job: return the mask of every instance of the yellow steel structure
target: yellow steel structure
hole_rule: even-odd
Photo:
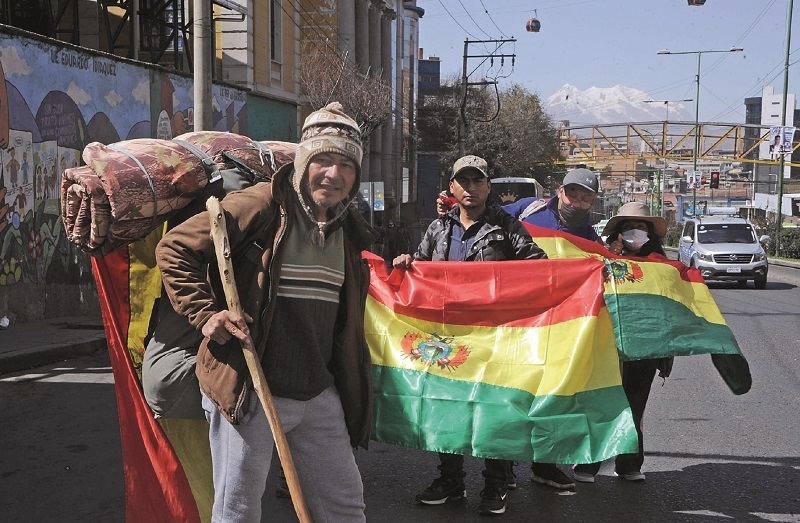
[[[569,165],[580,163],[602,162],[610,163],[616,160],[647,159],[659,159],[679,161],[691,161],[694,156],[694,136],[699,135],[698,161],[704,161],[778,165],[778,159],[758,159],[758,151],[762,143],[769,143],[769,130],[758,124],[737,124],[714,122],[701,122],[696,133],[694,122],[654,122],[602,124],[566,127],[559,130],[560,136],[561,159],[558,163]],[[785,166],[800,167],[800,163],[786,161]],[[800,147],[800,141],[794,140],[792,152]]]

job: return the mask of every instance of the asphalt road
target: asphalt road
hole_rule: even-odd
[[[656,379],[645,418],[646,482],[632,485],[612,476],[612,463],[605,463],[595,484],[578,484],[576,492],[561,492],[531,483],[528,464],[516,466],[520,487],[510,495],[508,513],[499,519],[510,522],[549,521],[593,522],[648,521],[704,522],[741,521],[800,522],[800,276],[800,272],[772,266],[767,290],[739,289],[733,284],[710,284],[713,294],[750,364],[754,385],[748,394],[736,397],[729,391],[706,356],[677,358],[672,376],[663,383]],[[114,393],[107,355],[103,352],[22,374],[0,376],[0,407],[3,423],[0,435],[0,521],[124,521],[123,471]],[[431,453],[375,443],[369,451],[356,452],[365,482],[368,520],[378,522],[428,521],[433,522],[480,520],[476,512],[481,486],[481,460],[467,459],[467,501],[438,507],[418,507],[412,497],[435,477],[437,458]],[[271,521],[292,521],[293,517],[290,501],[273,497],[272,477],[263,503]]]

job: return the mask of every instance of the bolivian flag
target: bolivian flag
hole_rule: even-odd
[[[373,359],[376,400],[374,437],[381,441],[430,450],[506,459],[562,463],[588,463],[638,449],[636,432],[622,387],[612,327],[603,299],[603,262],[595,259],[507,261],[503,262],[416,262],[409,271],[396,270],[387,278],[381,258],[368,258],[373,273],[367,304],[366,335]]]
[[[101,258],[95,257],[91,259],[100,302],[114,378],[120,427],[125,480],[126,520],[131,522],[148,521],[179,521],[186,522],[209,521],[213,494],[207,423],[203,420],[155,419],[144,398],[141,385],[141,365],[148,329],[161,287],[160,272],[155,264],[154,248],[164,233],[160,227],[143,240],[125,246]]]
[[[396,270],[387,276],[383,260],[367,257],[372,272],[365,329],[373,360],[376,400],[374,437],[382,441],[422,449],[497,458],[558,463],[583,463],[600,461],[618,454],[636,451],[637,437],[620,379],[619,359],[642,359],[695,354],[712,354],[716,366],[735,394],[746,392],[750,384],[749,370],[735,340],[698,272],[662,258],[623,259],[612,255],[601,245],[552,230],[528,227],[534,239],[548,254],[549,260],[489,262],[416,262],[409,271]]]
[[[698,270],[689,268],[677,261],[671,261],[655,255],[647,258],[623,258],[613,255],[603,246],[568,234],[526,225],[533,238],[547,253],[550,259],[591,257],[604,261],[604,299],[612,321],[617,346],[621,359],[628,360],[704,354],[710,354],[714,365],[725,382],[734,394],[740,395],[749,391],[752,383],[749,366]]]
[[[676,261],[667,260],[662,257],[624,258],[614,255],[598,244],[568,234],[527,225],[537,244],[546,251],[550,259],[579,258],[593,257],[604,262],[604,298],[613,321],[616,340],[622,359],[639,359],[698,354],[723,354],[740,355],[740,349],[699,272]]]

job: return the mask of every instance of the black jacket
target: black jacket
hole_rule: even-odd
[[[532,239],[530,235],[521,223],[496,205],[489,204],[481,218],[483,223],[477,234],[474,242],[464,261],[491,261],[547,258],[546,254]],[[457,205],[453,210],[432,222],[425,233],[414,256],[415,260],[438,261],[447,261],[450,244],[452,229],[456,221],[455,217],[460,210]]]

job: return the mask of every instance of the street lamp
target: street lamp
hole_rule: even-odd
[[[669,110],[669,103],[685,102],[689,102],[694,100],[693,99],[671,100],[647,100],[643,100],[644,103],[663,103],[666,107],[666,111],[665,122],[668,122]],[[666,52],[662,54],[667,54]]]
[[[713,50],[691,51],[684,51],[674,52],[666,49],[658,51],[658,55],[674,55],[697,54],[696,94],[695,101],[695,137],[693,167],[693,171],[696,172],[700,146],[699,139],[699,106],[700,84],[700,67],[702,54],[711,53],[717,53],[740,52],[744,49],[740,47],[732,47],[727,50]],[[693,182],[692,193],[693,206],[692,211],[693,215],[697,214],[696,186]]]

